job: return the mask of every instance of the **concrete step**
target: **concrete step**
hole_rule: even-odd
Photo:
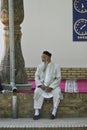
[[[17,130],[21,129],[22,130],[87,130],[87,118],[59,118],[52,120],[44,118],[45,119],[34,120],[31,118],[20,118],[16,119],[8,118],[1,118],[0,121],[0,130],[13,130],[13,129]]]

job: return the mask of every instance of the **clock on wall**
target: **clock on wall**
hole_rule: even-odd
[[[73,41],[87,41],[87,0],[72,0],[73,2]]]
[[[74,7],[77,12],[82,13],[86,13],[87,11],[87,0],[74,0]]]
[[[79,19],[75,22],[74,27],[75,32],[79,35],[83,35],[81,36],[86,35],[87,35],[87,19]]]

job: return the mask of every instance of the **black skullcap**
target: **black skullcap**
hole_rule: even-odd
[[[53,55],[49,52],[47,51],[46,51],[45,51],[42,53],[50,57]]]

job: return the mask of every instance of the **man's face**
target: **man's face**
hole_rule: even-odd
[[[47,55],[43,54],[42,53],[42,57],[40,58],[42,58],[42,62],[47,62],[49,57]]]

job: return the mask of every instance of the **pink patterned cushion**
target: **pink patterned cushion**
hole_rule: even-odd
[[[87,93],[87,80],[78,80],[76,81],[78,88],[78,92],[81,93]],[[32,89],[30,90],[21,90],[17,92],[24,93],[33,93],[36,86],[35,81],[36,80],[28,80],[28,82],[32,83]],[[61,90],[64,94],[65,90],[65,86],[66,80],[61,80],[60,85]]]
[[[78,80],[76,81],[78,88],[78,92],[81,93],[86,93],[87,91],[87,80]],[[66,80],[61,80],[60,85],[61,91],[64,92],[65,92],[65,84]],[[35,81],[36,80],[31,80],[27,81],[32,83],[32,90],[34,90],[36,86]]]

